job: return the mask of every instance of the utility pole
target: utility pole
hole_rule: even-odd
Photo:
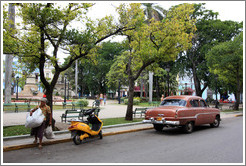
[[[152,102],[153,86],[153,72],[149,71],[149,102]]]
[[[8,54],[7,56],[6,54],[5,63],[5,103],[11,103],[11,91],[12,75],[12,68],[13,56]],[[9,25],[11,29],[14,29],[15,21],[15,6],[13,4],[9,3],[9,11],[8,9],[9,16],[9,20],[11,20],[11,24]]]
[[[75,63],[75,96],[78,97],[77,93],[78,79],[78,60],[76,60]]]

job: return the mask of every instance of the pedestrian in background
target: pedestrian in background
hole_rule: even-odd
[[[100,105],[102,105],[103,98],[103,94],[101,92],[100,97]]]
[[[35,139],[33,143],[36,144],[37,142],[37,138],[39,138],[39,144],[38,148],[41,149],[42,149],[42,142],[44,130],[46,126],[45,127],[46,121],[46,119],[49,119],[49,125],[53,124],[52,123],[52,116],[50,108],[47,104],[46,106],[47,100],[46,98],[41,98],[41,102],[39,106],[37,106],[32,110],[30,112],[30,116],[32,116],[32,113],[36,111],[39,107],[42,111],[43,116],[44,114],[44,119],[43,123],[39,126],[31,129],[31,136],[35,135]],[[46,117],[50,116],[49,117],[49,118]]]
[[[162,93],[161,102],[164,100],[164,95]]]
[[[106,105],[106,94],[104,94],[104,105]]]

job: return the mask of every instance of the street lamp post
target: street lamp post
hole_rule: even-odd
[[[66,103],[66,85],[67,73],[65,73],[65,90],[64,99],[64,103]]]
[[[187,83],[185,83],[185,95],[187,95]]]
[[[167,73],[167,77],[168,87],[168,97],[169,95],[169,73],[170,69],[169,64],[166,68]]]
[[[120,98],[120,87],[121,87],[120,83],[120,79],[119,79],[118,92],[118,104],[120,104],[121,103]]]
[[[69,79],[68,82],[68,95],[67,100],[69,100]]]
[[[218,91],[217,86],[218,77],[217,74],[215,78],[216,82],[216,99],[215,108],[218,108],[218,105],[217,92]]]
[[[18,100],[18,86],[19,76],[16,77],[17,83],[17,87],[16,100]]]

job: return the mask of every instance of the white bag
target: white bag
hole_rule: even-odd
[[[48,139],[54,139],[55,137],[54,132],[53,134],[52,128],[53,127],[49,126],[44,130],[44,136]]]
[[[32,113],[32,116],[30,116],[30,113],[27,113],[26,121],[25,126],[25,127],[30,128],[34,128],[40,126],[43,122],[45,117],[42,113],[42,111],[39,107],[35,112]]]

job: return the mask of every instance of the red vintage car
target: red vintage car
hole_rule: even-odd
[[[144,123],[152,123],[157,131],[161,131],[165,127],[169,126],[174,127],[182,127],[186,133],[190,133],[194,130],[194,126],[205,124],[210,124],[211,127],[219,127],[221,119],[220,118],[220,110],[216,108],[211,108],[208,106],[203,98],[196,96],[192,96],[182,95],[180,96],[170,96],[165,98],[161,103],[159,107],[153,108],[146,111]]]

